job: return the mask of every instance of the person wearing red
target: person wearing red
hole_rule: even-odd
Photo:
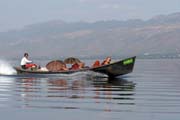
[[[70,69],[71,70],[76,70],[80,69],[84,67],[84,63],[82,62],[80,63],[74,63]]]
[[[29,57],[28,53],[24,53],[24,57],[22,58],[21,63],[20,63],[22,68],[24,69],[33,68],[37,68],[37,65],[33,63],[32,62],[32,61],[28,59],[28,55]]]

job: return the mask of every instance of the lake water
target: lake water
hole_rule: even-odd
[[[106,78],[96,77],[96,73],[78,73],[67,76],[20,76],[16,75],[10,76],[0,76],[0,112],[2,120],[36,120],[34,119],[43,120],[133,120],[179,120],[180,118],[180,59],[137,59],[135,65],[133,73],[123,77],[109,80]]]

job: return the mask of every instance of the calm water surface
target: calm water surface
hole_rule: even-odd
[[[133,73],[130,74],[117,79],[111,79],[96,77],[96,74],[92,73],[78,73],[67,76],[16,76],[18,75],[10,76],[0,76],[0,112],[2,120],[30,120],[34,119],[51,120],[131,120],[180,120],[180,114],[180,59],[160,59],[154,60],[137,60],[135,66]]]

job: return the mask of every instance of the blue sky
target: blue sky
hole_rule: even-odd
[[[36,23],[44,22],[52,20],[60,20],[69,21],[89,21],[91,22],[101,20],[113,20],[111,19],[119,20],[136,19],[136,18],[145,20],[157,15],[164,14],[168,14],[176,12],[180,12],[180,0],[0,0],[0,31],[4,31],[23,27],[25,25]]]

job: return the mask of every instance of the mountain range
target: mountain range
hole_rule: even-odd
[[[0,53],[1,57],[12,57],[16,58],[23,56],[24,52],[28,52],[32,57],[46,57],[48,58],[74,56],[80,57],[105,56],[130,56],[135,55],[137,56],[149,54],[155,54],[180,53],[180,13],[175,13],[167,15],[159,15],[152,18],[148,20],[134,19],[124,21],[116,20],[103,21],[91,22],[66,22],[59,20],[54,21],[50,21],[43,23],[32,24],[24,27],[22,29],[12,30],[4,32],[0,32]]]

